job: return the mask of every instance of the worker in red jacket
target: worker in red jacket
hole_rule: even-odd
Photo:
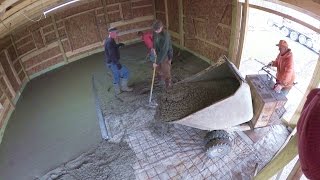
[[[301,169],[304,174],[308,179],[315,180],[320,180],[320,87],[315,89],[311,90],[307,97],[307,99],[305,103],[299,120],[297,125],[298,143],[298,147],[299,157],[301,165]]]
[[[288,43],[284,40],[280,40],[278,44],[275,46],[278,46],[280,51],[275,61],[270,62],[267,66],[273,66],[277,68],[276,80],[276,84],[274,86],[274,90],[279,93],[281,92],[287,95],[290,90],[294,84],[295,76],[294,67],[294,63],[292,54],[291,49],[288,48]]]
[[[144,43],[148,50],[148,53],[150,53],[150,52],[153,47],[153,34],[152,32],[148,32],[142,33],[144,32],[140,31],[139,30],[138,35]]]

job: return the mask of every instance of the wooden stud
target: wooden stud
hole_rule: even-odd
[[[183,47],[184,47],[184,32],[183,25],[184,21],[183,14],[183,0],[178,0],[179,12],[179,26],[180,42],[180,46]]]
[[[169,0],[164,0],[165,7],[165,11],[166,25],[166,29],[169,30],[169,18],[168,15],[169,17],[168,13],[169,15],[168,8],[168,2],[167,1]]]
[[[19,85],[19,87],[22,83],[15,69],[14,68],[12,61],[11,62],[9,54],[6,48],[4,51],[7,61],[8,62],[13,73]]]
[[[16,47],[15,44],[12,34],[10,34],[10,39],[11,37],[12,44],[16,53],[18,62],[19,62],[22,69],[27,79],[27,81],[30,81],[30,79],[27,73],[26,72],[24,67],[21,61]]]
[[[56,21],[53,15],[51,17],[53,24],[56,37],[58,40],[59,49],[60,49],[62,55],[65,62],[66,63],[68,63],[68,60],[64,49],[60,38],[60,35],[59,35],[57,26]]]
[[[239,46],[237,55],[235,65],[238,69],[240,67],[241,59],[244,46],[245,42],[245,39],[248,25],[249,5],[249,4],[248,0],[245,0],[245,3],[242,4],[242,17],[241,22],[240,37]]]
[[[239,33],[241,28],[241,10],[242,6],[241,5],[237,0],[233,0],[232,3],[232,19],[231,32],[230,41],[228,57],[235,65],[238,52],[239,43],[240,35]]]
[[[13,98],[16,96],[16,93],[13,88],[6,74],[5,73],[4,69],[1,63],[0,64],[0,71],[3,73],[2,76],[5,82],[6,83],[9,90]],[[11,99],[10,99],[11,101],[13,100]]]
[[[69,46],[72,52],[74,49],[70,41],[70,37],[69,37],[67,29],[65,24],[65,20],[63,20],[63,22],[65,29],[67,39]]]

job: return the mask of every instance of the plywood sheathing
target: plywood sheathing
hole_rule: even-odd
[[[232,6],[231,2],[222,0],[216,1],[212,1],[208,0],[202,1],[190,0],[192,1],[183,1],[184,19],[184,29],[185,33],[184,37],[185,43],[185,47],[195,52],[212,60],[218,59],[218,57],[224,54],[228,54],[228,48],[230,41],[231,26],[232,12]]]

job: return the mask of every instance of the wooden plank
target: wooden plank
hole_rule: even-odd
[[[291,136],[289,136],[288,141],[285,145],[269,163],[259,172],[258,172],[257,176],[254,177],[254,179],[259,180],[267,180],[274,176],[274,175],[286,166],[290,161],[296,157],[298,153],[297,144],[297,138],[298,140],[297,134],[294,134],[291,139]]]
[[[179,26],[180,42],[180,46],[183,47],[184,47],[184,36],[183,21],[184,23],[183,14],[183,0],[178,0],[178,2],[179,10],[178,8],[179,14]]]
[[[19,1],[20,0],[3,0],[5,1],[1,2],[0,7],[0,12],[5,12],[7,8],[14,4],[15,3]]]
[[[3,76],[5,83],[6,83],[9,90],[13,98],[16,96],[16,93],[11,84],[6,74],[5,73],[4,69],[1,63],[0,64],[0,70],[3,74]]]
[[[171,30],[168,30],[168,31],[172,37],[179,39],[180,39],[180,34]]]
[[[229,51],[228,56],[231,61],[235,64],[238,51],[240,35],[239,33],[241,28],[241,5],[237,0],[233,0],[232,3],[232,20],[231,31],[230,40]]]
[[[19,62],[24,73],[27,78],[27,81],[30,81],[30,79],[26,72],[24,67],[21,61],[20,62],[20,57],[18,57],[18,54],[17,49],[13,40],[13,37],[11,33],[10,36],[12,43],[13,46],[17,56],[17,61]]]
[[[21,85],[21,81],[19,77],[17,72],[16,71],[12,62],[10,59],[10,58],[9,54],[7,50],[4,50],[5,55],[7,58],[7,62],[8,62],[13,73],[20,87]]]
[[[56,37],[58,40],[59,50],[60,48],[61,53],[66,64],[68,63],[68,60],[66,55],[65,52],[64,48],[63,48],[61,40],[59,35],[57,26],[56,21],[53,15],[51,15],[51,17],[53,24]]]
[[[141,8],[152,7],[152,5],[140,5],[142,6],[137,6],[131,8],[133,9],[137,9]]]
[[[45,52],[46,51],[57,46],[58,46],[58,42],[54,42],[50,44],[44,48],[41,49],[28,54],[28,55],[23,56],[22,58],[21,56],[21,61],[24,62],[28,60],[33,57]]]
[[[169,23],[168,10],[168,4],[167,0],[164,0],[165,8],[165,12],[166,24],[166,28],[169,29]]]
[[[3,92],[5,96],[8,100],[11,105],[11,106],[15,108],[15,106],[12,100],[13,99],[10,99],[8,94],[7,93],[5,89],[0,82],[0,90]]]
[[[218,27],[219,26],[226,29],[230,29],[231,31],[231,26],[230,25],[226,25],[221,23],[218,23]]]
[[[146,21],[155,19],[154,18],[154,16],[150,15],[151,16],[146,16],[140,17],[125,21],[121,21],[110,23],[110,27],[115,27],[124,26],[124,25],[136,23]]]
[[[58,54],[54,56],[51,56],[50,58],[43,60],[40,62],[34,64],[26,69],[28,71],[35,67],[40,65],[57,57],[61,56],[63,54]]]
[[[296,126],[299,119],[305,102],[308,94],[310,91],[311,90],[318,87],[320,83],[320,55],[319,57],[313,73],[312,77],[305,93],[302,100],[300,102],[297,109],[296,110],[294,114],[290,120],[289,119],[289,124],[291,127],[295,127]]]
[[[241,60],[243,49],[245,42],[245,38],[247,30],[248,24],[249,8],[249,4],[248,0],[245,0],[245,3],[242,4],[242,16],[241,23],[240,36],[238,52],[235,63],[235,65],[238,69],[239,68],[241,61]]]
[[[285,18],[295,22],[304,26],[318,33],[320,33],[320,28],[313,26],[303,21],[288,15],[274,10],[268,8],[255,5],[250,4],[250,7],[253,8],[264,11],[280,16],[284,17]]]

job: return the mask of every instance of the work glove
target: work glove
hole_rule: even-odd
[[[121,64],[117,64],[118,71],[119,70],[121,70],[122,66]]]
[[[153,63],[153,68],[157,68],[158,65],[155,63]]]
[[[283,87],[281,84],[275,84],[273,89],[275,89],[273,90],[277,93],[280,93]]]
[[[124,47],[126,45],[123,43],[119,43],[118,46],[120,48]]]

